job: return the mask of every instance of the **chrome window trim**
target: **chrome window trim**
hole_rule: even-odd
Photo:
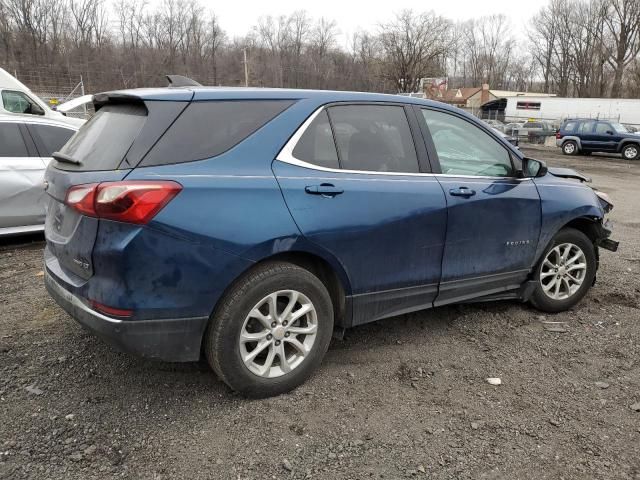
[[[320,113],[326,109],[326,106],[321,106],[312,113],[302,124],[284,146],[278,154],[275,159],[285,163],[313,170],[334,173],[372,175],[397,176],[434,177],[447,177],[477,179],[498,179],[503,180],[507,179],[519,181],[532,179],[528,177],[524,178],[494,176],[460,175],[428,173],[423,173],[383,172],[360,170],[337,169],[319,166],[299,159],[293,156],[293,151],[302,136],[310,125]]]

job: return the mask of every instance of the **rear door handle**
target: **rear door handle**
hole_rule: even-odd
[[[463,186],[456,189],[453,189],[449,190],[450,195],[455,196],[469,197],[473,196],[477,192],[466,187]]]
[[[319,185],[305,186],[305,192],[309,194],[316,195],[320,195],[332,197],[343,193],[344,191],[343,189],[336,187],[332,184],[324,184]]]

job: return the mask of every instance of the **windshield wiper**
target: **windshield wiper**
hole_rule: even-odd
[[[81,161],[63,153],[59,152],[52,152],[52,157],[56,160],[60,162],[73,164],[76,165],[81,165],[82,163]]]

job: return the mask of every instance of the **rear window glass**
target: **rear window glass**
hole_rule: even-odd
[[[337,153],[327,112],[323,110],[311,123],[299,140],[292,153],[295,158],[307,162],[323,167],[338,169],[339,165]]]
[[[27,149],[20,131],[18,125],[13,123],[0,123],[0,157],[27,157],[28,155]]]
[[[81,165],[77,166],[69,163],[56,162],[56,168],[62,169],[85,170],[111,170],[116,169],[135,140],[146,120],[147,111],[144,105],[126,104],[124,105],[107,105],[101,108],[64,146],[60,152],[80,161]]]
[[[35,137],[40,155],[44,157],[50,157],[52,153],[61,149],[70,138],[74,135],[75,131],[67,128],[51,126],[49,125],[29,125],[29,129],[33,135]]]
[[[252,100],[250,101],[217,101],[195,102],[189,105],[183,113],[159,141],[149,154],[142,161],[142,166],[180,163],[204,159],[219,155],[234,147],[291,105],[293,100]]]

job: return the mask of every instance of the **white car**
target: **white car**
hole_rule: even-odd
[[[76,118],[68,117],[59,112],[53,110],[27,87],[18,80],[0,67],[0,114],[9,115],[14,115],[24,117],[38,117],[69,124],[79,128],[86,120]]]
[[[54,151],[58,151],[76,132],[78,128],[74,125],[44,116],[5,114],[0,113],[0,236],[22,234],[44,230],[45,208],[44,173]]]

